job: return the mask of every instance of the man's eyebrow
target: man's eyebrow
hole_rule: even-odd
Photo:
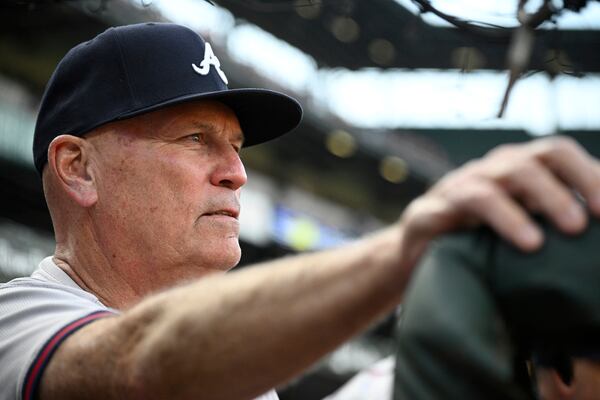
[[[192,124],[194,127],[195,128],[208,131],[215,131],[217,130],[214,124],[201,121],[194,121]]]

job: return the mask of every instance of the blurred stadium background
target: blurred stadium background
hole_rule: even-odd
[[[557,7],[572,6],[538,28],[528,72],[514,85],[504,117],[496,118],[508,80],[507,54],[516,20],[517,1],[314,0],[216,0],[214,6],[203,0],[115,0],[49,1],[4,0],[0,6],[0,282],[30,273],[43,257],[53,252],[52,226],[31,157],[32,134],[40,96],[55,65],[71,46],[89,39],[110,26],[149,21],[172,21],[192,27],[210,40],[229,77],[231,87],[266,87],[281,90],[300,98],[307,115],[296,132],[266,145],[244,150],[243,155],[250,178],[242,201],[242,265],[286,254],[335,246],[397,219],[405,206],[446,172],[501,143],[523,141],[539,135],[563,134],[575,137],[594,154],[600,156],[600,1],[551,1]],[[280,399],[321,399],[347,380],[353,373],[392,352],[391,333],[395,322],[393,314],[362,336],[342,347],[297,381],[280,390]],[[458,28],[416,5],[430,3],[443,12],[476,23],[477,27]],[[528,8],[534,11],[543,1],[529,1]]]

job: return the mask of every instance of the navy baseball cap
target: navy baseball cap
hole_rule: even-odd
[[[245,136],[245,146],[261,143],[278,137],[294,129],[302,120],[302,108],[296,100],[284,94],[265,89],[248,88],[240,89],[229,89],[227,78],[209,43],[191,29],[176,24],[162,23],[147,23],[110,28],[89,41],[80,44],[70,50],[60,62],[49,81],[42,99],[35,129],[33,147],[34,163],[40,175],[47,160],[48,146],[54,138],[62,134],[82,136],[93,129],[109,122],[125,119],[171,105],[193,100],[208,99],[220,101],[228,106],[235,112]]]

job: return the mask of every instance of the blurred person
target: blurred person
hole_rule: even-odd
[[[567,237],[544,223],[546,243],[538,252],[527,254],[516,251],[490,232],[485,230],[454,234],[440,239],[425,257],[407,290],[397,336],[398,354],[384,359],[358,374],[326,400],[395,399],[484,399],[600,400],[600,258],[595,247],[600,239],[600,223],[594,220],[581,236]]]
[[[293,129],[301,120],[300,104],[286,95],[263,89],[228,89],[226,74],[209,43],[191,30],[177,25],[152,23],[112,28],[71,50],[59,64],[47,86],[38,115],[33,148],[35,165],[41,176],[56,235],[56,254],[43,260],[33,275],[0,285],[0,399],[111,399],[115,398],[174,399],[277,399],[272,389],[297,375],[319,358],[390,311],[400,302],[413,268],[434,237],[459,228],[488,225],[520,250],[531,251],[539,248],[545,238],[526,210],[539,210],[567,234],[584,230],[588,216],[571,191],[579,192],[594,215],[600,215],[600,164],[570,139],[549,139],[501,148],[447,175],[406,209],[396,224],[344,247],[277,260],[229,274],[223,274],[239,262],[239,195],[247,177],[238,154],[242,147],[268,141]]]
[[[465,399],[560,399],[587,400],[600,399],[600,255],[596,249],[600,239],[600,221],[594,220],[582,234],[575,237],[566,236],[542,221],[546,241],[539,251],[526,254],[508,245],[488,230],[452,234],[436,243],[420,265],[407,292],[397,333],[398,349],[396,357],[394,399],[460,398]]]

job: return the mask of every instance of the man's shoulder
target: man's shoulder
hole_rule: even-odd
[[[41,279],[31,276],[26,276],[24,277],[18,277],[6,282],[0,282],[0,290],[7,289],[17,288],[40,287],[54,287],[58,289],[65,288],[66,285],[56,282]]]
[[[95,296],[73,285],[58,281],[39,278],[35,274],[31,277],[19,278],[0,284],[0,367],[0,399],[11,399],[20,396],[32,366],[40,364],[46,348],[50,349],[69,333],[91,320],[115,312],[102,305]]]
[[[48,287],[57,286],[61,286],[55,283],[41,280],[28,276],[30,277],[18,277],[6,282],[0,282],[0,292],[9,290],[14,289],[22,289],[38,287],[43,287],[50,286]]]
[[[39,316],[49,317],[70,315],[88,311],[90,312],[108,310],[94,295],[79,288],[67,286],[58,282],[47,281],[31,277],[15,278],[8,282],[0,284],[0,325],[3,320],[14,318],[17,316],[29,318]]]
[[[95,296],[81,289],[68,286],[60,283],[38,279],[33,277],[20,277],[4,283],[0,283],[0,302],[3,298],[16,296],[20,298],[27,295],[35,297],[41,297],[45,295],[55,297],[57,296],[76,297],[92,301],[97,300]]]
[[[80,287],[63,271],[57,266],[51,257],[47,257],[41,261],[40,265],[30,276],[17,278],[5,283],[0,283],[0,308],[5,308],[11,303],[23,303],[23,305],[34,305],[40,302],[46,302],[49,304],[58,304],[62,302],[72,303],[80,307],[85,305],[89,307],[107,309],[98,299],[95,295],[86,291]]]

